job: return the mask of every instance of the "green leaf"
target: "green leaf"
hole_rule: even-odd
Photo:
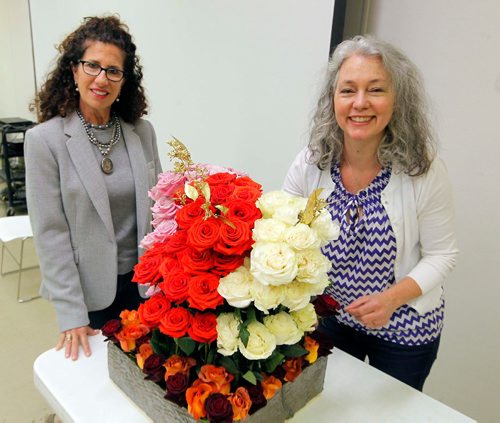
[[[251,371],[250,370],[243,374],[243,378],[254,385],[256,385],[257,381],[255,374]]]
[[[183,338],[178,338],[177,337],[176,342],[180,349],[188,356],[190,356],[193,352],[196,346],[196,342],[192,339],[188,337],[181,337]]]
[[[295,358],[300,357],[309,353],[308,350],[297,344],[293,345],[284,345],[280,347],[281,352],[287,357],[291,358]]]
[[[224,367],[228,372],[234,375],[238,374],[239,370],[234,360],[227,356],[223,356],[218,360],[220,365]]]
[[[167,357],[171,355],[171,348],[172,344],[169,337],[161,333],[158,329],[153,329],[152,336],[150,342],[152,348],[155,353],[163,355]]]
[[[286,357],[282,354],[276,349],[269,358],[265,360],[264,365],[266,369],[267,373],[273,373],[277,366],[278,366],[282,363],[285,358]]]
[[[249,339],[250,334],[247,328],[247,326],[246,324],[242,324],[241,326],[240,324],[239,336],[244,346],[247,347],[247,346]]]
[[[262,382],[264,379],[263,375],[261,373],[257,372],[253,372],[255,377],[256,377],[257,380]]]
[[[256,320],[256,317],[255,310],[253,307],[249,307],[247,311],[247,321],[246,323],[247,325],[251,322]]]
[[[215,348],[210,348],[208,353],[207,360],[207,364],[213,364],[215,358],[216,350]]]

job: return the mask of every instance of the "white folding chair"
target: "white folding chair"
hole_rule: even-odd
[[[29,218],[26,214],[22,216],[16,216],[0,217],[0,241],[2,245],[2,255],[0,267],[1,276],[18,271],[17,296],[17,301],[21,303],[33,300],[40,297],[39,295],[21,298],[21,285],[22,271],[39,266],[34,266],[23,268],[24,250],[24,244],[26,240],[33,238],[32,230]],[[17,270],[10,271],[4,273],[3,269],[5,254],[7,252],[18,266]],[[8,243],[15,240],[21,240],[21,245],[19,257],[16,257],[12,251],[8,248]]]

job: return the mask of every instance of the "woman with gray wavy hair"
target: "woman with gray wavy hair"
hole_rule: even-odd
[[[456,245],[451,187],[444,164],[436,157],[434,137],[428,118],[426,98],[418,69],[400,50],[386,42],[365,36],[357,36],[341,43],[331,57],[326,82],[315,113],[309,144],[299,153],[289,170],[283,188],[293,195],[308,196],[317,188],[322,188],[333,220],[340,225],[340,237],[323,248],[323,252],[331,261],[332,267],[329,273],[331,284],[324,293],[341,303],[339,315],[323,321],[320,329],[332,336],[336,346],[362,360],[368,357],[370,364],[421,391],[437,354],[444,315],[443,282],[455,265],[458,250]]]

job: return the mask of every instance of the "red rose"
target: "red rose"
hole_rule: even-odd
[[[206,181],[210,186],[210,187],[223,184],[227,184],[231,183],[236,180],[236,175],[234,174],[224,172],[224,173],[220,172],[222,173],[218,173],[210,175],[206,180]]]
[[[250,202],[255,203],[257,200],[262,194],[261,190],[255,188],[251,186],[236,186],[232,196],[233,199],[238,199]]]
[[[187,231],[187,244],[190,246],[199,250],[204,250],[212,247],[219,240],[219,233],[220,221],[213,217],[206,220],[202,219],[201,218],[193,222],[192,226]]]
[[[158,284],[158,286],[163,292],[167,298],[169,300],[175,303],[180,304],[187,299],[188,295],[189,280],[191,276],[184,272],[181,268],[176,268],[178,269],[174,269],[165,275],[162,283]]]
[[[254,188],[258,190],[262,190],[262,185],[254,181],[254,180],[247,176],[244,176],[237,178],[234,182],[235,185],[240,186],[246,186]]]
[[[193,276],[189,284],[189,295],[188,300],[189,306],[199,310],[214,309],[219,305],[222,305],[224,301],[222,296],[218,293],[217,289],[219,284],[219,277],[210,273],[201,273],[203,274]]]
[[[163,280],[165,280],[166,276],[171,272],[178,269],[182,270],[182,267],[178,260],[177,256],[173,256],[168,255],[164,259],[160,266],[159,270],[162,276]]]
[[[182,255],[179,255],[179,260],[182,266],[184,271],[191,274],[196,274],[203,273],[207,271],[213,267],[213,251],[208,249],[201,251],[194,248],[189,247],[184,250]]]
[[[141,322],[150,328],[158,327],[159,322],[163,316],[171,307],[170,303],[167,299],[163,294],[159,293],[151,297],[139,306],[138,310],[138,314]]]
[[[210,270],[214,273],[222,277],[227,275],[232,272],[238,268],[243,264],[244,260],[244,255],[225,255],[218,253],[214,253],[213,258],[214,256],[214,267]]]
[[[231,221],[235,218],[245,222],[251,227],[253,227],[255,221],[263,216],[259,208],[254,203],[246,201],[240,200],[234,200],[224,204],[229,209],[226,218]]]
[[[205,401],[205,409],[210,423],[233,423],[233,410],[231,404],[228,399],[224,394],[218,393],[211,393]]]
[[[155,244],[139,258],[139,263],[134,266],[134,275],[132,279],[133,282],[137,282],[141,284],[155,284],[163,278],[159,270],[161,264],[163,260],[163,250],[160,249],[159,244]]]
[[[210,193],[211,191],[210,199],[211,203],[216,205],[221,204],[227,200],[232,194],[235,188],[234,184],[230,183],[232,184],[220,185],[210,186]]]
[[[200,198],[195,201],[187,204],[178,210],[176,216],[176,220],[178,224],[180,229],[188,229],[196,220],[205,216],[205,210],[203,210],[201,206],[204,204],[204,200]]]
[[[194,340],[201,343],[209,343],[215,341],[217,338],[217,332],[216,325],[217,327],[216,316],[214,313],[203,313],[197,312],[192,319],[190,328],[188,330],[188,335]]]
[[[220,230],[220,238],[218,243],[214,246],[214,250],[222,254],[231,255],[241,255],[247,252],[253,243],[252,235],[248,224],[238,219],[233,219],[230,221],[232,225],[226,224],[221,225]]]
[[[177,232],[168,239],[165,243],[164,250],[166,254],[171,254],[179,252],[186,248],[187,232],[184,230],[177,230]]]
[[[166,312],[163,317],[160,321],[159,326],[160,331],[166,335],[170,336],[174,338],[178,338],[183,337],[186,333],[189,327],[192,316],[187,309],[180,307],[175,307]]]

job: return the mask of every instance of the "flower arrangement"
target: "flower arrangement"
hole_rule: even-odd
[[[262,195],[262,186],[246,175],[231,169],[193,163],[185,146],[175,138],[171,143],[174,169],[159,176],[158,184],[148,193],[153,200],[153,231],[140,242],[146,251],[134,269],[134,281],[148,286],[148,299],[136,310],[124,310],[118,319],[108,322],[102,329],[103,334],[130,356],[150,379],[164,388],[166,398],[188,409],[194,419],[207,419],[211,422],[239,421],[264,406],[285,383],[294,381],[306,366],[313,364],[319,356],[328,355],[333,346],[325,336],[315,330],[319,316],[334,314],[339,305],[322,294],[328,283],[329,261],[321,254],[320,246],[338,236],[338,228],[331,220],[318,191],[309,198],[296,197],[279,190]]]

